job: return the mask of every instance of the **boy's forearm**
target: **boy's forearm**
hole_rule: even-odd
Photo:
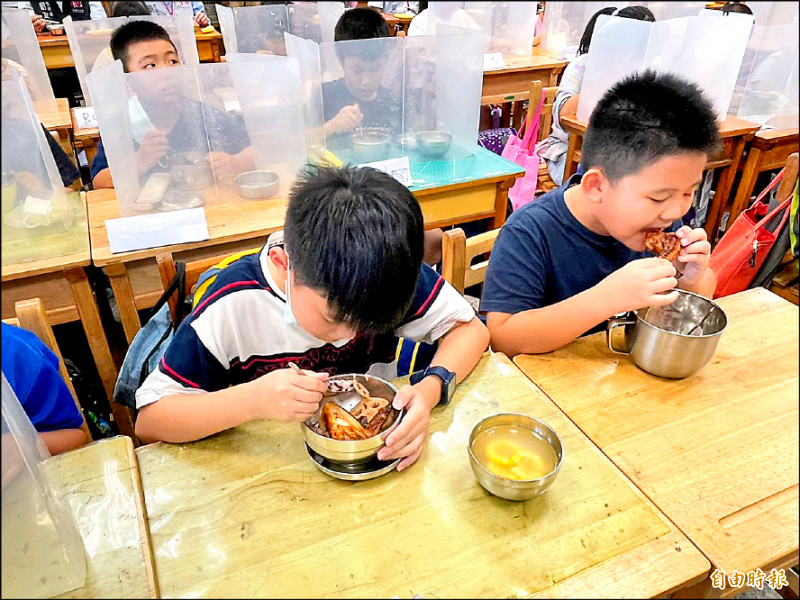
[[[489,340],[489,332],[483,323],[476,317],[471,321],[458,324],[445,335],[440,341],[439,346],[430,364],[442,366],[456,373],[456,381],[460,382],[468,375],[478,362],[488,346]]]
[[[599,297],[594,287],[555,304],[514,314],[503,321],[504,314],[490,313],[488,319],[492,349],[504,353],[510,357],[520,354],[535,354],[553,351],[573,341],[588,330],[615,314],[615,310]]]
[[[39,434],[51,455],[55,455],[81,446],[90,441],[82,429],[63,429],[52,431],[40,432]]]
[[[98,172],[94,177],[92,181],[93,189],[109,188],[113,188],[113,181],[110,172],[110,168],[105,168]]]
[[[177,394],[165,397],[140,409],[137,417],[135,429],[137,437],[144,443],[159,441],[178,443],[198,440],[250,421],[256,418],[253,408],[252,395],[246,382],[223,390],[201,394]]]

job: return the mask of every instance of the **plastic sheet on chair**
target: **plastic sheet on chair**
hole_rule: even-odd
[[[62,594],[83,586],[86,578],[86,559],[84,545],[69,506],[64,500],[56,500],[58,490],[54,489],[55,484],[44,468],[44,463],[51,457],[3,373],[2,378],[2,520],[2,596],[18,598],[47,598]]]
[[[21,76],[14,73],[2,86],[2,265],[46,259],[88,251],[88,237],[85,230],[71,231],[79,225],[85,225],[84,211],[77,193],[66,189],[63,184],[51,150],[45,137],[48,133],[43,129]]]
[[[719,120],[724,119],[732,97],[737,77],[754,19],[750,15],[732,14],[725,17],[706,14],[719,11],[702,11],[699,16],[685,17],[652,23],[614,16],[601,15],[596,22],[577,111],[577,118],[584,122],[588,121],[597,102],[604,93],[628,74],[651,68],[661,73],[669,72],[695,83],[702,89],[711,102]],[[621,39],[627,40],[623,46],[617,42]]]
[[[96,20],[74,21],[68,15],[64,20],[65,31],[86,104],[92,107],[93,103],[87,81],[87,76],[94,69],[109,64],[114,61],[110,48],[110,40],[114,31],[122,25],[133,20],[146,20],[162,26],[168,33],[177,51],[182,64],[194,65],[199,64],[199,60],[191,15],[179,13],[173,15],[147,15],[127,17],[116,17]]]
[[[2,54],[4,71],[10,68],[19,70],[22,74],[30,95],[40,108],[48,110],[56,110],[56,101],[43,58],[31,20],[29,13],[24,10],[9,9],[4,6],[2,12]],[[10,65],[7,61],[13,61]]]

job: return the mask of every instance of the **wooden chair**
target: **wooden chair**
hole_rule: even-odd
[[[192,294],[200,276],[210,268],[224,262],[231,261],[241,256],[260,251],[263,246],[259,246],[253,249],[233,254],[229,252],[192,261],[185,261],[185,275],[184,292],[187,297]],[[176,263],[172,253],[166,252],[156,256],[160,276],[163,288],[167,289],[177,273]],[[177,318],[177,294],[173,294],[168,302],[173,320]]]
[[[463,294],[465,289],[484,281],[489,261],[489,255],[494,245],[500,230],[496,229],[477,235],[467,239],[462,229],[455,228],[444,232],[443,238],[442,273],[445,280],[452,284],[459,293]],[[480,255],[486,255],[482,261],[473,266],[472,261]]]
[[[57,356],[59,365],[59,372],[64,380],[83,419],[80,429],[85,433],[88,443],[93,440],[74,388],[66,368],[64,361],[45,311],[44,306],[40,298],[36,298],[15,302],[15,310],[16,318],[3,320],[5,323],[24,328],[33,333]]]
[[[800,304],[800,297],[798,281],[800,274],[798,263],[790,248],[785,255],[777,272],[768,288],[771,291],[797,305]],[[782,201],[794,193],[800,170],[799,154],[795,151],[787,159],[784,174],[776,193],[776,199]],[[793,224],[789,222],[785,225],[790,228]]]

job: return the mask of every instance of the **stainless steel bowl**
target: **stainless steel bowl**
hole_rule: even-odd
[[[666,307],[652,307],[639,310],[625,317],[612,319],[607,323],[607,342],[609,349],[616,353],[629,354],[639,368],[654,375],[666,378],[677,379],[688,377],[706,365],[714,355],[720,338],[728,323],[727,315],[716,303],[700,295],[683,290],[677,290],[679,295],[676,301]],[[616,348],[611,333],[618,327],[624,327],[625,348]]]
[[[416,138],[418,151],[424,156],[430,159],[441,158],[447,153],[451,146],[452,142],[452,135],[444,131],[432,130],[430,131],[424,131],[417,133]]]
[[[378,435],[362,440],[353,440],[349,441],[332,439],[319,434],[312,430],[306,422],[301,423],[301,428],[306,442],[312,450],[331,462],[347,465],[357,465],[368,461],[375,456],[380,448],[384,446],[386,437],[397,425],[404,416],[405,411],[401,410],[391,425]],[[372,397],[380,397],[392,402],[397,392],[397,388],[389,382],[379,377],[356,374],[341,374],[329,377],[329,381],[340,379],[352,380],[354,376],[356,380],[365,386]],[[361,398],[355,391],[351,391],[333,395],[330,399],[346,409],[351,410],[360,402]],[[319,421],[321,408],[309,419]],[[329,400],[326,396],[323,401]]]
[[[364,128],[356,131],[352,136],[353,156],[358,163],[366,163],[388,159],[391,136],[387,133],[379,129]]]
[[[560,439],[554,430],[544,422],[529,416],[517,413],[499,413],[485,418],[474,426],[468,440],[468,450],[471,468],[480,485],[492,494],[508,500],[517,501],[527,500],[543,493],[551,486],[561,468],[564,456],[564,450]],[[477,459],[472,450],[473,441],[480,433],[500,425],[512,425],[528,430],[535,436],[549,444],[556,454],[557,460],[554,469],[544,477],[530,480],[516,480],[503,477],[493,473]]]
[[[279,177],[276,173],[266,170],[254,170],[241,173],[234,178],[234,182],[240,195],[245,198],[252,199],[265,199],[274,196],[279,192],[280,182]]]

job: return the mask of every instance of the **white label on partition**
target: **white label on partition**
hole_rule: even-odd
[[[501,52],[495,52],[493,53],[488,53],[484,54],[484,71],[491,70],[501,69],[507,67]]]
[[[374,168],[391,176],[404,185],[408,187],[412,185],[413,181],[411,175],[409,159],[406,155],[403,157],[368,163],[361,165]]]
[[[111,253],[116,253],[210,239],[203,207],[168,212],[140,215],[109,220],[105,221]]]
[[[77,127],[81,129],[92,128],[98,128],[94,107],[76,107],[72,109]]]

